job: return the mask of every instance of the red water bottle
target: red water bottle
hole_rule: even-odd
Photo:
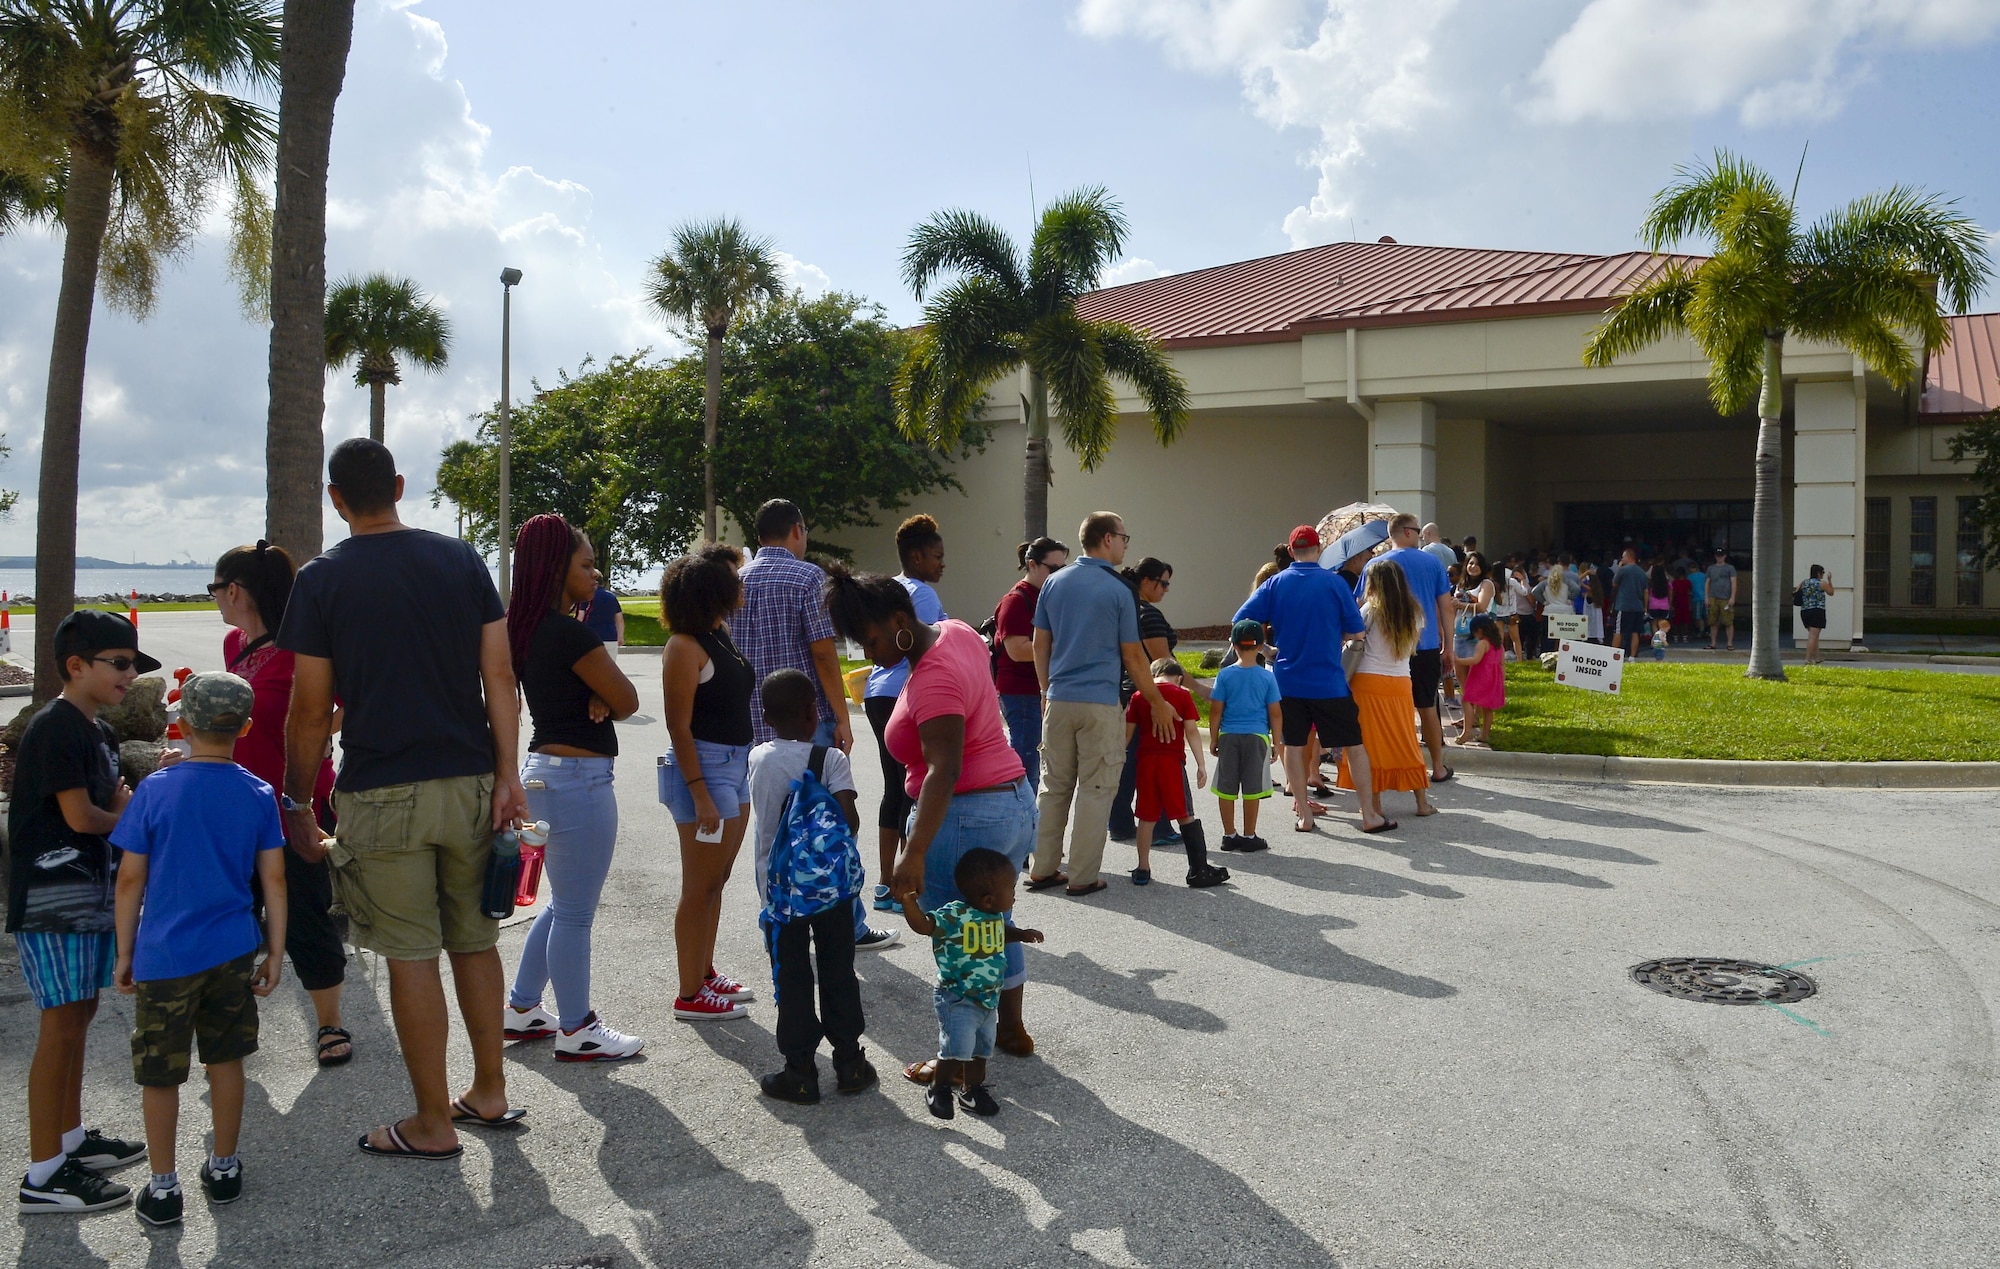
[[[550,829],[545,820],[522,826],[518,831],[520,850],[519,881],[515,897],[515,906],[521,908],[531,907],[535,901],[542,873],[546,846]]]

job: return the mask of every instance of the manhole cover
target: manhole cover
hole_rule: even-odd
[[[1676,957],[1648,961],[1630,970],[1632,979],[1651,990],[1674,997],[1720,1004],[1744,1005],[1788,1003],[1803,1000],[1815,994],[1818,986],[1808,977],[1795,971],[1748,961],[1706,957]]]

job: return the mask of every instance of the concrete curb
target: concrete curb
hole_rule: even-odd
[[[1848,762],[1692,760],[1514,752],[1453,748],[1447,750],[1450,765],[1467,773],[1511,778],[1618,783],[1661,783],[1745,787],[1823,787],[1925,789],[2000,789],[2000,762]]]

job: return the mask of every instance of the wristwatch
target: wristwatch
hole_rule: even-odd
[[[284,812],[291,813],[309,810],[307,806],[296,801],[287,794],[280,794],[280,806]]]

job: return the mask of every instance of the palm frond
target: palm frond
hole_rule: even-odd
[[[356,383],[366,384],[372,375],[382,375],[371,367],[386,364],[390,375],[399,356],[427,369],[441,369],[448,361],[451,339],[449,321],[412,280],[378,273],[363,278],[343,277],[328,292],[324,324],[326,365],[337,369],[352,361],[358,362]]]
[[[1589,336],[1583,351],[1584,364],[1604,368],[1665,338],[1685,331],[1685,312],[1694,290],[1693,274],[1682,261],[1669,261],[1659,272],[1629,292]]]
[[[706,334],[723,335],[737,314],[754,305],[778,299],[786,292],[771,239],[751,235],[735,217],[684,222],[673,231],[670,248],[651,263],[652,279],[647,292],[649,303],[665,316]]]
[[[956,279],[936,294],[925,310],[925,321],[943,364],[950,366],[975,360],[986,350],[1025,330],[1028,316],[1021,296],[998,280],[984,275],[966,275]]]
[[[246,172],[237,175],[231,211],[229,274],[238,287],[239,303],[246,315],[255,320],[268,320],[273,212],[271,200],[259,182]]]
[[[1188,422],[1190,403],[1188,387],[1159,342],[1147,334],[1122,322],[1090,322],[1100,348],[1106,370],[1131,382],[1152,416],[1156,438],[1163,446],[1177,440]]]
[[[1986,233],[1968,216],[1955,210],[1956,203],[1907,186],[1895,186],[1857,199],[1820,217],[1801,237],[1800,259],[1833,271],[1864,266],[1892,266],[1934,277],[1946,303],[1960,312],[1971,306],[1992,276],[1992,261]]]
[[[1694,272],[1694,291],[1684,312],[1687,330],[1699,349],[1712,358],[1745,338],[1761,339],[1765,332],[1787,330],[1792,296],[1791,280],[1782,260],[1774,263],[1751,253],[1723,252],[1704,261]]]
[[[1705,350],[1711,361],[1707,379],[1710,400],[1718,413],[1726,417],[1735,415],[1756,400],[1761,389],[1765,340],[1762,331],[1744,330],[1734,343]]]
[[[1129,232],[1129,224],[1116,200],[1100,185],[1065,194],[1044,208],[1031,242],[1028,265],[1028,287],[1039,312],[1049,313],[1097,286],[1097,278],[1117,259]]]
[[[1115,399],[1106,371],[1104,355],[1093,324],[1080,321],[1071,309],[1043,316],[1030,327],[1023,342],[1024,357],[1044,376],[1065,443],[1079,458],[1082,470],[1093,471],[1100,465],[1115,439],[1117,413]]]
[[[1024,289],[1021,268],[1012,239],[995,223],[972,211],[952,209],[937,213],[914,229],[901,261],[904,280],[918,300],[922,302],[933,281],[942,273],[953,272],[984,276],[1017,293]]]
[[[1949,340],[1949,327],[1939,309],[1934,275],[1890,259],[1861,258],[1805,265],[1798,272],[1790,329],[1807,337],[1848,344],[1859,354],[1862,347],[1851,342],[1850,335],[1880,329],[1900,329],[1915,337],[1919,347],[1927,353],[1941,349]],[[1874,361],[1869,362],[1901,386],[1914,371],[1914,361],[1907,351],[1892,362],[1904,377],[1899,379]]]
[[[1703,237],[1718,243],[1722,238],[1721,223],[1731,203],[1761,203],[1767,205],[1789,205],[1782,191],[1761,168],[1728,150],[1718,148],[1708,163],[1676,167],[1676,179],[1656,195],[1641,231],[1641,240],[1648,250],[1662,253],[1688,238]]]
[[[278,81],[281,6],[269,0],[155,0],[131,30],[133,51],[177,88],[205,83],[234,83],[252,87],[273,87]]]
[[[928,327],[914,336],[893,388],[899,429],[908,440],[947,452],[957,448],[968,424],[976,418],[987,388],[996,378],[1019,366],[1022,355],[1017,339],[1008,333],[976,345],[961,344],[949,356],[940,350],[934,327]]]

